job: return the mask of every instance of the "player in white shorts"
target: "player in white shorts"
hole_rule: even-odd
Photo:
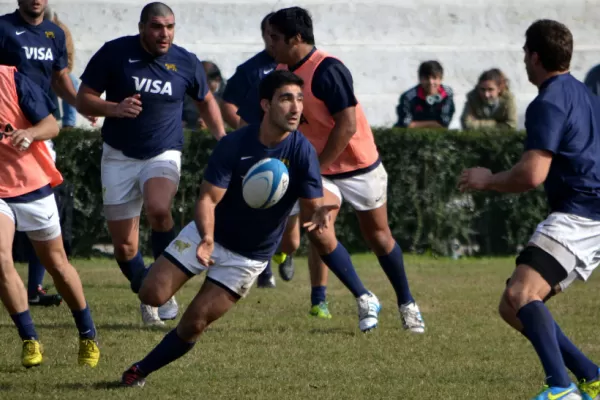
[[[39,339],[30,314],[27,293],[13,262],[12,250],[15,231],[25,232],[29,238],[37,255],[52,277],[56,287],[70,308],[79,332],[79,363],[93,367],[97,365],[99,358],[99,350],[95,341],[96,331],[77,271],[68,261],[63,244],[58,210],[52,188],[62,183],[63,179],[44,141],[58,135],[59,127],[52,114],[55,106],[39,86],[17,71],[15,67],[0,66],[0,122],[0,199],[0,298],[16,326],[22,341],[22,365],[28,368],[40,365],[43,359]]]
[[[219,142],[210,157],[201,186],[194,219],[179,235],[151,267],[138,293],[143,302],[159,306],[195,275],[207,271],[206,279],[177,326],[142,360],[133,364],[122,376],[122,386],[143,386],[146,376],[188,353],[207,326],[222,316],[245,296],[276,250],[290,212],[295,202],[300,201],[301,215],[310,239],[318,248],[322,257],[337,270],[343,270],[357,278],[348,253],[328,227],[330,213],[337,205],[324,205],[321,179],[315,150],[304,136],[297,130],[303,107],[302,79],[287,71],[275,71],[261,81],[259,90],[262,108],[265,114],[260,125],[252,124],[233,132]],[[250,168],[265,158],[278,159],[287,166],[289,180],[287,188],[281,199],[269,208],[252,208],[244,201],[243,180]],[[379,305],[377,298],[363,287],[364,294],[357,300],[361,330],[369,330],[376,324]]]
[[[290,70],[306,81],[303,120],[299,128],[317,150],[322,175],[326,201],[340,203],[343,198],[351,204],[355,210],[363,237],[377,257],[380,264],[396,292],[397,304],[403,327],[411,332],[423,334],[425,327],[420,310],[411,293],[405,269],[402,250],[394,239],[388,224],[387,205],[387,174],[381,162],[373,134],[363,109],[354,94],[352,74],[343,63],[315,46],[312,17],[307,10],[299,7],[289,7],[277,11],[270,18],[272,53],[279,64],[277,68]],[[326,300],[327,270],[311,245],[309,260],[311,275],[311,315],[324,318],[332,318]]]
[[[539,357],[545,372],[546,382],[540,393],[532,400],[596,400],[600,398],[599,367],[582,353],[562,331],[545,304],[548,299],[564,290],[576,280],[587,280],[600,261],[600,99],[569,73],[574,38],[568,28],[557,21],[539,19],[526,30],[525,55],[524,61],[529,79],[539,90],[539,94],[527,108],[525,124],[527,132],[524,152],[519,162],[509,170],[494,174],[486,168],[473,168],[463,171],[459,181],[461,190],[489,190],[511,193],[521,193],[535,188],[543,183],[551,213],[536,229],[525,248],[516,259],[516,269],[508,281],[499,306],[500,315],[511,326],[529,339]],[[571,371],[578,380],[578,385],[572,382],[567,370]]]
[[[115,250],[115,257],[124,275],[131,281],[135,275],[142,272],[145,267],[139,248],[139,222],[142,205],[152,230],[151,235],[152,254],[156,260],[176,235],[171,210],[173,200],[179,184],[183,142],[182,111],[185,94],[189,95],[196,100],[200,114],[216,139],[226,135],[218,104],[209,90],[202,64],[195,55],[173,43],[175,20],[172,10],[166,4],[155,2],[146,5],[141,12],[139,35],[122,37],[106,43],[91,59],[81,78],[82,84],[78,94],[78,109],[97,116],[107,116],[101,131],[104,142],[101,170],[104,209]],[[161,320],[174,319],[179,311],[176,301],[172,298],[158,309],[141,304],[142,321],[148,325],[165,325]],[[99,98],[106,91],[106,100]]]

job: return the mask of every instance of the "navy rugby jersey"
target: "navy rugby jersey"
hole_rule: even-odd
[[[141,44],[139,35],[122,37],[106,43],[90,60],[81,78],[84,84],[99,93],[106,92],[106,101],[119,103],[126,98],[137,94],[141,95],[142,111],[136,118],[106,118],[102,128],[102,139],[110,146],[123,152],[126,156],[137,159],[149,159],[168,150],[181,150],[183,146],[182,114],[184,99],[186,93],[195,100],[202,101],[209,92],[207,81],[203,66],[197,57],[183,48],[173,44],[166,54],[156,57],[145,51]]]
[[[238,109],[237,113],[247,124],[260,123],[262,119],[262,110],[260,105],[259,92],[259,84],[262,79],[276,68],[277,64],[273,58],[264,50],[263,50],[236,68],[234,75],[229,79],[226,86],[222,97],[224,101],[234,104]]]
[[[228,189],[215,210],[215,227],[214,237],[215,241],[229,250],[254,260],[268,261],[276,251],[284,231],[288,217],[296,201],[300,198],[309,199],[323,197],[323,191],[318,158],[314,148],[299,130],[293,132],[279,144],[271,148],[264,146],[259,140],[259,125],[251,124],[231,133],[220,140],[210,156],[204,175],[206,181],[216,186]],[[256,163],[265,158],[275,158],[281,160],[288,167],[289,183],[287,191],[278,203],[267,209],[254,209],[246,204],[242,194],[242,181],[248,170]]]
[[[525,150],[544,150],[552,153],[553,157],[549,172],[544,185],[551,211],[569,213],[600,221],[600,98],[596,96],[582,83],[568,73],[549,78],[541,85],[538,95],[527,108],[525,124],[527,135],[525,143]]]
[[[67,67],[68,61],[67,57],[66,42],[64,31],[57,25],[47,20],[36,26],[30,24],[25,21],[17,10],[13,13],[0,16],[0,64],[5,65],[15,66],[19,72],[26,76],[41,87],[44,92],[48,93],[51,87],[52,75],[54,71],[60,71]]]

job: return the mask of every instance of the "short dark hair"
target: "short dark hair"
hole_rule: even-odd
[[[140,23],[143,24],[147,23],[151,18],[156,16],[160,16],[164,17],[174,15],[173,10],[167,5],[163,3],[159,2],[152,2],[145,5],[141,12],[140,19]]]
[[[204,61],[200,62],[202,63],[208,81],[220,80],[222,81],[223,80],[222,75],[220,69],[214,62],[208,61]]]
[[[274,14],[274,12],[271,12],[265,16],[262,20],[260,26],[262,35],[263,34],[264,34],[270,19]]]
[[[291,7],[278,10],[270,17],[269,22],[271,26],[284,35],[286,43],[288,42],[290,38],[300,35],[303,41],[308,44],[314,45],[315,43],[313,28],[313,22],[309,12],[307,10],[300,7]]]
[[[439,62],[434,60],[429,60],[431,61],[426,61],[420,64],[418,71],[419,78],[439,77],[442,78],[444,71],[442,66]]]
[[[529,53],[537,53],[540,61],[545,70],[549,72],[565,71],[569,69],[573,50],[573,36],[569,29],[563,24],[554,20],[542,19],[535,22],[527,29],[525,47]]]
[[[271,101],[276,91],[280,88],[286,85],[295,85],[303,87],[304,83],[303,79],[288,70],[277,70],[272,72],[262,79],[259,85],[259,90],[260,100],[265,99]]]

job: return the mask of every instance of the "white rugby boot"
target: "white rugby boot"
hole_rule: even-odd
[[[377,327],[378,323],[378,315],[381,309],[381,305],[377,297],[373,293],[369,292],[357,298],[358,311],[359,321],[359,329],[363,332],[367,332]]]
[[[424,333],[425,329],[425,325],[420,311],[418,305],[414,302],[410,303],[399,307],[400,317],[402,321],[404,329],[414,333]]]
[[[164,322],[160,318],[158,314],[158,308],[148,305],[141,303],[140,308],[143,323],[147,326],[163,326]]]
[[[179,309],[178,304],[174,295],[164,304],[158,308],[158,313],[160,320],[164,321],[167,320],[173,320],[177,317]]]

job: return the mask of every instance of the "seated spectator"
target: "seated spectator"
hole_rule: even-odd
[[[455,111],[455,106],[453,100],[453,93],[450,87],[441,83],[443,78],[443,69],[440,63],[436,61],[426,61],[421,64],[419,68],[418,73],[420,83],[414,87],[402,94],[397,109],[398,121],[395,126],[397,127],[418,128],[448,128]]]
[[[584,80],[584,84],[596,95],[600,95],[600,65],[597,65],[588,72]]]
[[[503,73],[498,69],[491,69],[482,73],[476,86],[472,91],[467,94],[467,100],[461,118],[462,129],[495,128],[507,128],[516,129],[517,125],[517,114],[516,103],[513,95],[509,89],[507,80]]]

